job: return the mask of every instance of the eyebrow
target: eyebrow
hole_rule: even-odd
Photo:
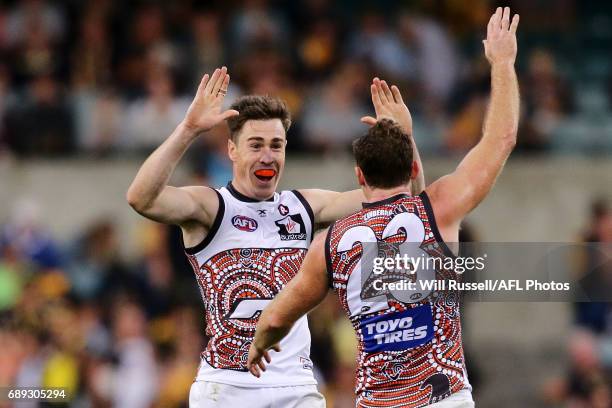
[[[247,137],[247,141],[259,141],[263,142],[264,140],[264,138],[256,136],[252,136],[248,138]],[[287,140],[279,137],[275,137],[275,138],[270,141],[273,142],[282,142]]]

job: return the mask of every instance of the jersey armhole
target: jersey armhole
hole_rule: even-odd
[[[434,214],[429,197],[424,189],[418,196],[421,200],[424,206],[431,230],[432,230],[435,240],[439,243],[445,255],[449,257],[456,258],[456,256],[450,249],[442,238],[437,225]]]
[[[185,252],[189,255],[194,255],[200,252],[208,246],[211,242],[220,228],[224,216],[225,210],[225,203],[223,198],[217,189],[213,189],[217,195],[219,202],[219,208],[212,225],[205,237],[200,243],[195,246],[191,247],[185,247],[181,232],[181,241],[183,245]]]
[[[328,229],[327,234],[325,241],[324,248],[325,255],[326,265],[328,280],[328,286],[333,289],[333,272],[331,256],[330,249],[331,251],[331,236],[332,230],[335,225],[335,222],[333,222]]]
[[[311,242],[314,235],[315,222],[314,213],[312,209],[312,208],[308,202],[302,194],[297,190],[291,190],[293,194],[297,197],[306,210],[310,219],[311,223]]]

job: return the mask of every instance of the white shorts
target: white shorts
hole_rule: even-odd
[[[206,381],[195,381],[191,387],[189,397],[189,408],[214,408],[218,407],[229,408],[237,407],[262,408],[325,408],[326,404],[323,395],[319,393],[315,385],[286,386],[282,387],[264,387],[260,388],[244,387]]]
[[[471,393],[468,389],[462,389],[462,390],[448,397],[437,403],[432,404],[427,407],[433,408],[474,408],[475,406]]]

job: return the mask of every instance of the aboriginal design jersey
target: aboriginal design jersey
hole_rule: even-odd
[[[357,334],[358,346],[356,381],[357,407],[422,407],[439,401],[465,388],[471,390],[466,373],[462,346],[458,292],[423,290],[420,285],[399,290],[380,287],[383,280],[398,282],[397,270],[377,270],[379,276],[373,273],[373,257],[387,258],[410,253],[411,257],[437,258],[441,261],[452,254],[439,235],[427,194],[423,193],[415,197],[401,194],[379,202],[365,204],[362,210],[334,223],[328,233],[325,248],[330,283],[335,291]],[[413,281],[449,278],[452,272],[416,267],[412,276]],[[378,278],[378,286],[373,283]]]
[[[269,201],[256,201],[242,195],[230,185],[216,191],[219,198],[219,211],[208,234],[203,242],[195,247],[185,249],[194,271],[205,307],[206,331],[209,341],[201,356],[201,362],[196,379],[248,387],[279,386],[315,384],[310,358],[310,336],[306,316],[300,319],[280,345],[282,352],[275,354],[265,373],[259,379],[251,375],[246,368],[248,352],[261,311],[298,271],[312,237],[313,214],[311,208],[298,191],[284,191],[276,194]]]

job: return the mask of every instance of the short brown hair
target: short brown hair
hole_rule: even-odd
[[[289,111],[284,101],[279,98],[270,96],[248,95],[239,98],[232,104],[230,108],[238,111],[239,115],[232,117],[227,120],[229,127],[232,140],[235,141],[238,134],[244,125],[248,120],[257,120],[280,119],[286,133],[291,124],[291,119]]]
[[[372,187],[381,188],[393,188],[408,183],[411,175],[413,156],[412,146],[409,137],[397,123],[388,119],[382,119],[369,129],[368,133],[353,142],[353,152],[357,165],[362,171],[367,184]]]

